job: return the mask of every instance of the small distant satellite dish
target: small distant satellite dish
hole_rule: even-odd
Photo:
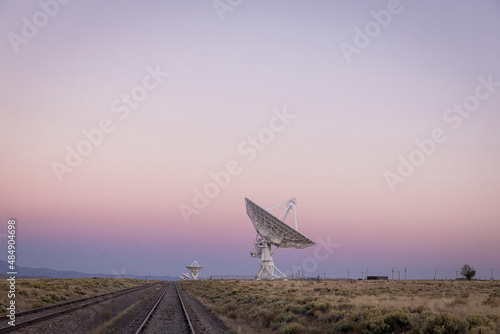
[[[198,276],[200,272],[204,267],[205,266],[201,266],[196,262],[198,261],[194,261],[190,266],[186,266],[186,268],[190,271],[192,278],[193,279],[197,279]],[[190,279],[189,275],[185,274],[182,275],[188,275],[188,279]]]
[[[247,198],[245,198],[246,204],[246,211],[257,233],[254,243],[255,252],[251,252],[251,256],[255,257],[260,259],[260,269],[256,277],[257,280],[264,279],[286,279],[286,277],[274,264],[272,256],[278,248],[293,248],[302,249],[314,245],[314,241],[300,233],[297,228],[297,220],[295,207],[297,203],[296,199],[293,197],[286,202],[276,205],[265,210]],[[284,222],[288,214],[293,209],[295,219],[295,229],[291,227]],[[284,205],[285,209],[278,219],[267,211]],[[277,247],[272,251],[272,246]],[[279,274],[275,274],[275,269]]]

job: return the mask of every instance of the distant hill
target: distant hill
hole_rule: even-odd
[[[99,273],[93,274],[84,273],[76,271],[60,271],[52,269],[44,268],[36,268],[16,266],[17,273],[16,277],[40,277],[63,278],[85,278],[89,277],[112,278],[119,278],[122,276],[119,274],[103,274]],[[178,277],[170,276],[152,276],[154,275],[142,276],[129,274],[125,274],[124,277],[129,278],[139,279],[160,280],[173,281],[178,280]],[[0,277],[5,277],[5,274],[10,271],[8,268],[9,265],[6,261],[0,260]]]

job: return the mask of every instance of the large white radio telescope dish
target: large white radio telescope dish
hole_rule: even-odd
[[[258,279],[271,279],[282,278],[286,279],[286,277],[274,264],[272,256],[278,247],[287,248],[293,248],[302,249],[313,245],[316,243],[302,234],[297,229],[297,220],[295,207],[297,202],[295,198],[292,198],[286,202],[269,208],[265,210],[247,198],[245,198],[246,204],[246,211],[257,233],[257,235],[254,241],[254,245],[256,252],[252,252],[251,256],[256,257],[260,259],[260,269],[256,277]],[[295,229],[286,224],[284,221],[288,214],[293,209],[295,220]],[[267,211],[284,205],[285,209],[279,219]],[[272,251],[272,245],[277,247]],[[275,274],[275,269],[279,274]]]
[[[197,279],[198,276],[200,272],[204,267],[205,266],[201,266],[196,262],[198,261],[194,261],[190,266],[186,266],[186,268],[190,271],[192,278],[193,279]],[[189,275],[185,274],[182,275],[187,279],[190,279]]]

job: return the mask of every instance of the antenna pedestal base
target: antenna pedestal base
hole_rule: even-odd
[[[260,262],[260,268],[258,274],[256,275],[256,279],[259,280],[265,279],[269,280],[280,279],[287,279],[287,276],[282,273],[274,264],[272,256],[275,250],[271,250],[271,244],[267,242],[262,238],[258,234],[254,241],[254,245],[256,252],[250,255],[254,257],[259,258]]]

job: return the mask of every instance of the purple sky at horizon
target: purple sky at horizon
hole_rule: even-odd
[[[440,277],[452,278],[465,262],[477,268],[481,278],[500,277],[500,34],[500,3],[496,1],[400,1],[386,26],[378,24],[372,12],[387,11],[397,1],[243,1],[221,15],[210,1],[125,1],[119,6],[110,2],[72,1],[64,5],[54,1],[5,1],[0,4],[0,99],[0,153],[3,159],[0,171],[0,210],[4,234],[9,217],[18,219],[18,265],[98,273],[122,272],[141,275],[179,275],[194,259],[206,267],[200,276],[230,274],[255,275],[259,262],[249,256],[256,233],[245,211],[245,197],[266,208],[296,196],[299,231],[316,241],[330,239],[336,249],[324,259],[321,245],[302,250],[280,249],[275,253],[276,266],[286,273],[303,266],[309,276],[346,277],[348,268],[355,278],[368,268],[368,274],[391,275],[391,269],[408,271],[408,278],[432,278],[437,267]],[[240,170],[187,224],[178,206],[194,206],[195,188],[200,190],[213,181],[209,173],[223,171],[230,161],[236,161]],[[66,165],[67,149],[75,150],[86,138],[82,131],[96,129],[106,119],[112,127],[71,172],[56,175],[53,164]],[[388,183],[386,172],[397,174],[401,158],[421,162],[403,182]],[[429,141],[435,128],[442,129],[444,139],[429,156],[419,155],[416,141]],[[357,31],[378,28],[365,46],[356,45]],[[478,102],[473,111],[453,112],[454,106]],[[45,19],[28,38],[26,24]],[[358,49],[346,58],[341,48],[346,43]],[[252,148],[251,137],[261,134],[260,148]],[[275,118],[284,111],[295,116],[285,121]],[[40,4],[52,4],[52,16],[46,14]],[[141,98],[128,105],[123,94]],[[267,128],[280,127],[269,139]],[[8,258],[4,249],[0,259]]]

